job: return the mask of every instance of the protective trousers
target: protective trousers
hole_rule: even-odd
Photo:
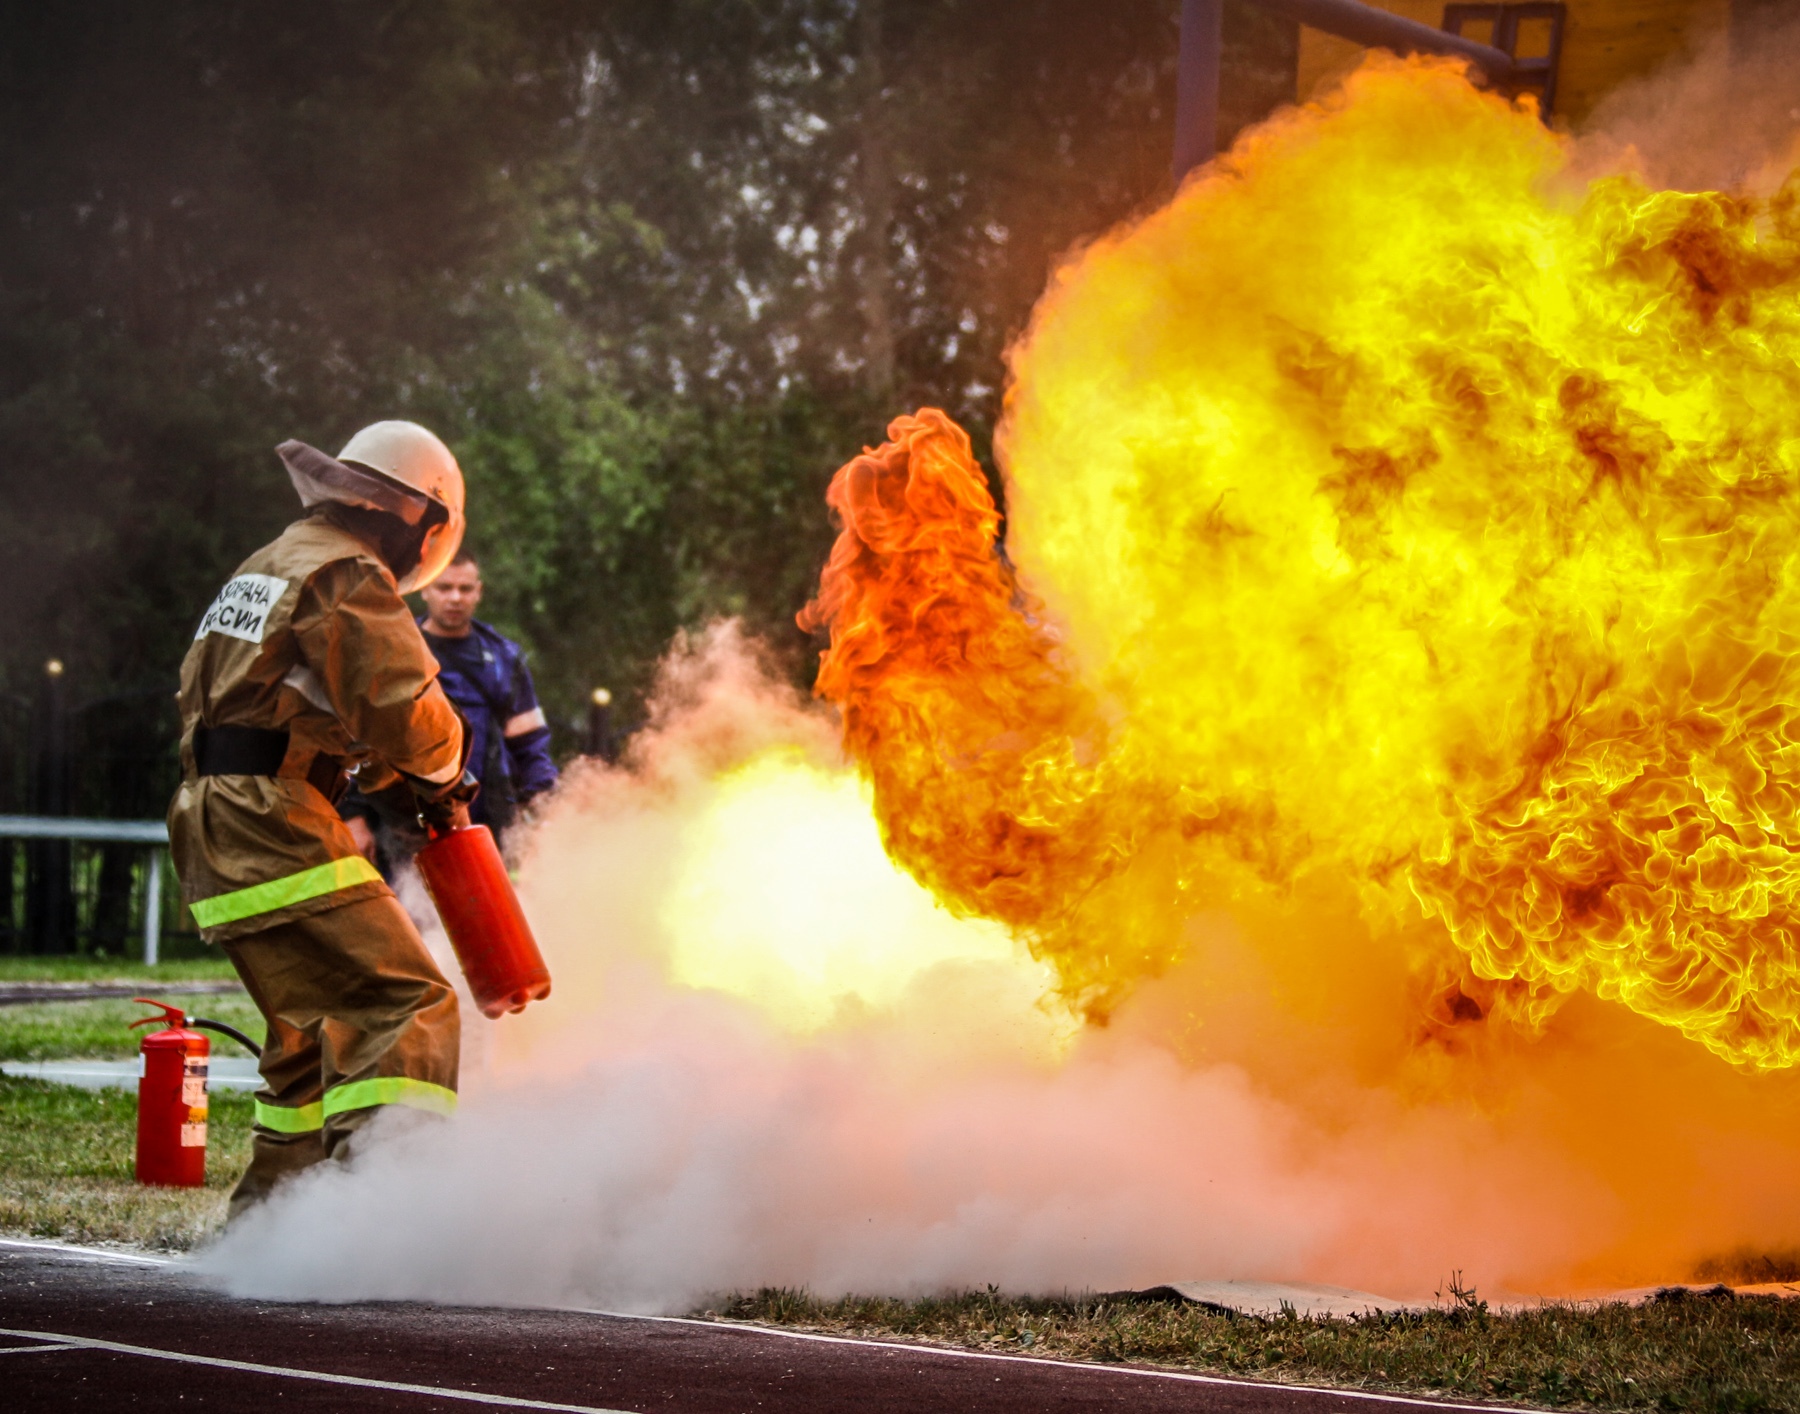
[[[265,1085],[257,1094],[252,1160],[230,1201],[230,1218],[264,1198],[280,1180],[326,1158],[346,1158],[351,1136],[384,1105],[446,1116],[455,1110],[460,1033],[456,995],[433,961],[404,909],[391,895],[364,899],[221,943],[267,1023],[267,1040],[259,1067]]]

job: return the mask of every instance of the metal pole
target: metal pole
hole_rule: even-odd
[[[65,838],[52,837],[28,847],[27,927],[33,951],[40,954],[75,950],[75,914],[70,845]],[[33,808],[46,817],[66,817],[70,811],[67,703],[63,661],[54,658],[45,663],[34,721]]]
[[[153,846],[148,852],[148,859],[145,891],[143,935],[144,963],[153,966],[159,962],[160,938],[162,915],[162,849]]]
[[[611,711],[612,695],[607,688],[601,687],[593,690],[588,715],[584,754],[602,758],[611,764],[616,754],[613,748]]]
[[[1181,9],[1175,135],[1172,168],[1174,181],[1178,186],[1190,170],[1210,160],[1216,153],[1220,89],[1223,0],[1184,0]]]
[[[1356,0],[1255,0],[1262,8],[1368,47],[1384,47],[1402,54],[1417,52],[1446,54],[1466,58],[1491,78],[1504,80],[1516,74],[1513,58],[1501,49],[1428,26]]]

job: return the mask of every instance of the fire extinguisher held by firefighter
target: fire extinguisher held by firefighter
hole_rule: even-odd
[[[423,426],[390,420],[359,431],[335,458],[294,440],[278,448],[305,513],[238,568],[200,621],[181,671],[182,781],[168,813],[172,856],[202,937],[224,949],[267,1023],[251,1162],[230,1203],[234,1218],[288,1177],[327,1157],[347,1157],[357,1132],[384,1107],[445,1116],[455,1109],[459,1045],[458,1001],[392,891],[358,849],[334,807],[353,773],[362,792],[451,842],[463,833],[473,792],[464,724],[436,681],[438,668],[401,596],[430,582],[453,558],[464,530],[463,475],[448,448]],[[541,964],[503,872],[474,889],[513,903],[498,930],[505,1012],[549,992]],[[495,954],[493,930],[485,916],[461,920],[451,935],[467,970],[470,949]],[[459,867],[488,868],[485,855],[462,847]]]

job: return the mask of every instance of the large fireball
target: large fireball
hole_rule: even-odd
[[[1650,190],[1626,175],[1583,185],[1567,174],[1570,144],[1439,61],[1373,62],[1334,99],[1268,124],[1155,216],[1094,245],[1060,272],[1017,349],[1001,442],[1010,528],[1004,560],[994,552],[997,513],[959,428],[931,410],[894,423],[891,442],[840,471],[831,496],[845,526],[811,619],[832,629],[819,690],[844,708],[848,745],[873,783],[888,849],[955,909],[1005,920],[1056,965],[1067,994],[1099,1016],[1182,953],[1185,921],[1208,908],[1275,909],[1334,895],[1345,924],[1297,934],[1285,966],[1318,967],[1358,929],[1400,940],[1424,1036],[1500,1019],[1534,1032],[1578,989],[1652,1017],[1746,1069],[1785,1068],[1800,1054],[1800,183],[1771,200]]]

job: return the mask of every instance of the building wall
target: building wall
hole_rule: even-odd
[[[1554,115],[1558,123],[1578,126],[1604,94],[1623,81],[1652,72],[1666,60],[1725,29],[1730,17],[1730,0],[1569,0]],[[1296,89],[1302,101],[1316,95],[1356,65],[1364,51],[1354,44],[1309,28],[1302,28]],[[1444,0],[1368,0],[1385,9],[1436,28],[1442,25]],[[1477,32],[1466,31],[1473,39],[1485,37]]]

